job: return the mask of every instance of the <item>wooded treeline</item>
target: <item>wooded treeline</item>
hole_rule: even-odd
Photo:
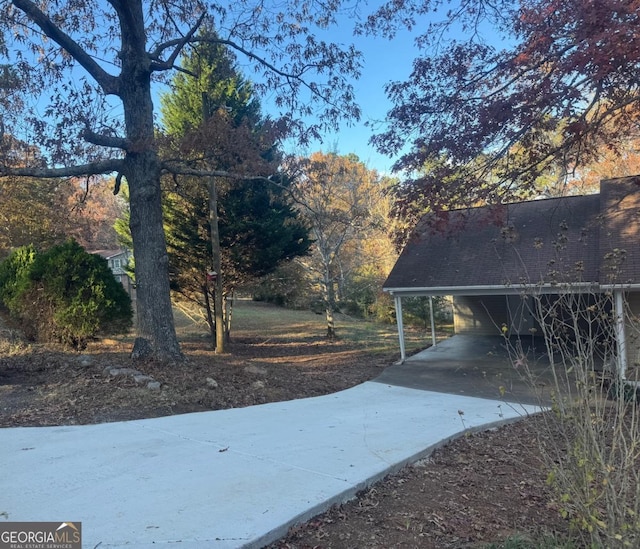
[[[389,228],[390,197],[388,193],[390,180],[369,169],[353,155],[344,156],[318,152],[307,158],[296,159],[295,175],[283,177],[281,173],[287,166],[275,166],[273,180],[217,180],[220,245],[224,301],[241,294],[285,306],[311,308],[328,316],[328,335],[334,336],[333,314],[340,312],[355,316],[391,320],[391,303],[382,295],[381,286],[396,258]],[[112,178],[95,178],[90,181],[63,179],[55,184],[55,194],[50,180],[27,179],[8,181],[0,188],[5,199],[0,204],[0,214],[6,228],[0,250],[4,259],[15,248],[29,244],[43,251],[72,237],[89,251],[110,250],[129,245],[127,190],[114,197]],[[213,314],[214,287],[211,278],[213,255],[211,243],[208,186],[199,177],[187,177],[177,181],[171,177],[165,180],[163,204],[173,294],[176,304],[194,303],[207,319],[207,313]]]
[[[335,336],[334,313],[342,312],[363,317],[391,318],[389,301],[382,296],[381,286],[396,257],[389,234],[390,180],[367,168],[356,156],[317,152],[308,158],[284,157],[279,145],[279,131],[270,118],[264,116],[253,85],[237,70],[233,53],[225,46],[205,42],[193,48],[182,63],[184,70],[171,81],[171,91],[160,96],[162,117],[157,138],[163,157],[189,161],[195,172],[191,175],[166,175],[162,180],[162,203],[173,303],[200,311],[210,328],[213,346],[222,352],[229,332],[230,304],[237,293],[293,307],[313,307],[327,315],[327,336]],[[128,206],[128,185],[105,178],[59,180],[57,192],[33,193],[33,189],[52,189],[53,182],[34,178],[6,182],[7,199],[0,206],[0,213],[12,227],[3,244],[4,251],[29,243],[44,248],[72,237],[89,250],[133,247]],[[25,204],[33,204],[31,220],[21,214]],[[108,192],[116,183],[122,186],[117,197]],[[211,170],[223,175],[203,175],[194,169]],[[47,220],[46,226],[38,222],[39,217]]]

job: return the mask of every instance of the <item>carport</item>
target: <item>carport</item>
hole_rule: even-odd
[[[501,336],[454,335],[449,338],[386,369],[375,381],[396,386],[504,401],[510,405],[518,404],[529,405],[545,405],[550,403],[552,392],[555,388],[543,339],[533,337],[525,339],[506,338]],[[525,353],[527,358],[526,368],[518,365],[520,352]]]
[[[640,253],[637,243],[640,236],[640,176],[601,181],[600,194],[545,199],[502,205],[453,210],[425,216],[414,231],[383,287],[394,299],[402,363],[407,361],[404,340],[402,299],[411,296],[453,296],[454,329],[457,335],[490,337],[527,338],[542,334],[541,320],[546,314],[542,306],[551,311],[561,303],[579,301],[585,308],[596,307],[608,313],[598,320],[607,326],[612,363],[622,379],[637,380],[637,367],[640,362],[640,338],[638,334],[638,314],[640,310]]]

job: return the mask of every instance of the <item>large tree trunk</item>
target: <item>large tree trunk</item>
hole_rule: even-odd
[[[170,295],[168,267],[168,258],[162,220],[159,163],[155,152],[127,155],[127,178],[130,188],[130,226],[134,248],[135,272],[137,291],[138,331],[138,339],[133,351],[134,358],[145,356],[151,353],[161,359],[174,359],[182,357],[175,330]]]
[[[129,145],[126,152],[124,174],[129,185],[130,195],[130,227],[133,242],[137,291],[138,335],[132,356],[137,357],[152,355],[162,359],[178,359],[182,357],[175,330],[169,286],[168,258],[162,218],[160,176],[161,165],[156,148],[153,121],[153,104],[151,94],[151,69],[150,60],[145,50],[146,39],[142,6],[141,2],[123,2],[115,5],[125,14],[120,17],[122,28],[122,66],[119,95],[123,103],[125,118],[125,132]]]

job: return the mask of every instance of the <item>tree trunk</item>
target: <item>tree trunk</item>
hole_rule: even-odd
[[[335,306],[335,292],[329,266],[325,269],[323,285],[324,287],[324,292],[325,310],[327,326],[327,339],[335,339],[336,335],[334,316]]]
[[[146,356],[150,353],[161,359],[177,359],[182,357],[175,330],[170,295],[168,267],[168,258],[162,220],[159,163],[155,152],[132,155],[128,153],[126,159],[127,169],[126,174],[130,189],[130,226],[134,250],[138,322],[138,338],[147,341],[149,345],[141,346],[137,340],[132,355],[136,359]]]
[[[216,338],[215,349],[216,353],[225,353],[225,338],[224,334],[225,330],[223,302],[223,283],[221,269],[221,254],[218,221],[217,200],[217,192],[215,178],[211,177],[209,180],[209,212],[210,234],[212,249],[212,265],[215,276],[214,310],[216,331]]]
[[[138,358],[152,354],[160,359],[183,359],[176,335],[170,296],[168,261],[162,216],[160,179],[161,165],[156,149],[153,120],[153,105],[151,93],[151,69],[150,60],[145,50],[146,38],[142,2],[131,2],[126,4],[116,4],[117,8],[126,12],[120,19],[122,26],[122,68],[119,80],[120,85],[118,94],[123,103],[125,122],[125,134],[129,144],[125,154],[123,174],[128,181],[130,193],[130,226],[134,251],[137,294],[138,336],[131,356]]]
[[[224,334],[226,343],[229,343],[231,339],[230,333],[231,331],[232,313],[233,309],[233,304],[234,292],[231,292],[231,295],[228,295],[225,300],[225,330]]]
[[[211,303],[209,292],[209,286],[208,281],[203,287],[203,292],[208,325],[210,332],[212,349],[216,350],[215,349],[216,344],[215,327],[215,323],[212,312]]]

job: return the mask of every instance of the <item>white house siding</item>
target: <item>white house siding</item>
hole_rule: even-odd
[[[101,256],[108,261],[108,265],[114,276],[122,285],[131,298],[133,305],[135,309],[136,297],[136,292],[133,283],[126,270],[132,256],[131,252],[128,250],[100,250],[90,252]]]

